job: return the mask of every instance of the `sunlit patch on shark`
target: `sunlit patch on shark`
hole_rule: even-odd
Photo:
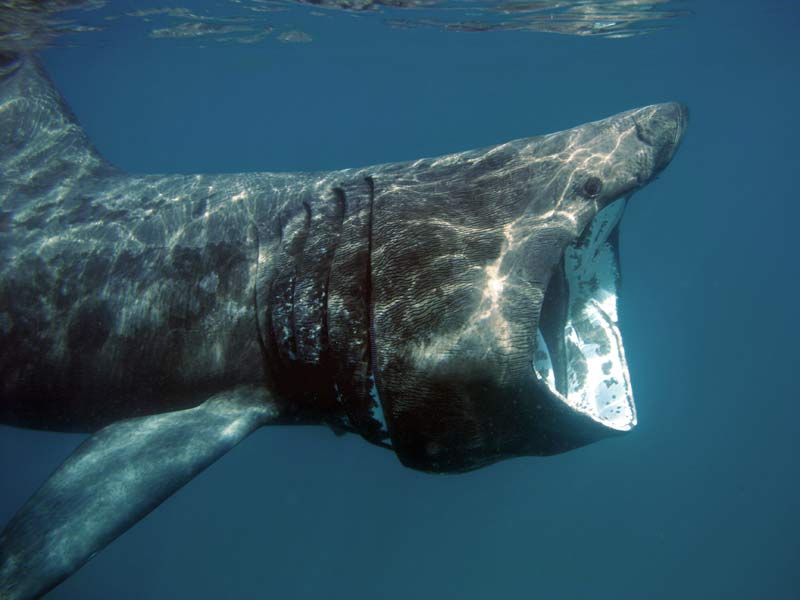
[[[572,408],[613,429],[623,431],[632,429],[636,424],[636,412],[622,338],[618,323],[617,301],[619,292],[620,274],[617,246],[619,224],[627,202],[626,197],[611,204],[598,213],[580,237],[566,248],[560,269],[561,285],[555,284],[557,300],[562,306],[543,313],[537,333],[537,348],[534,356],[533,367],[537,377],[547,385],[549,391]],[[552,339],[548,345],[542,326]]]

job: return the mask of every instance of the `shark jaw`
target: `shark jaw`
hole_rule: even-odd
[[[533,362],[534,373],[553,396],[574,410],[613,430],[628,431],[636,425],[637,419],[622,337],[618,324],[617,302],[620,282],[618,251],[618,229],[628,198],[621,198],[602,209],[590,223],[579,238],[567,247],[546,291],[536,335],[537,341]]]

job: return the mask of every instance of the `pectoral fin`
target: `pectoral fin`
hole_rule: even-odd
[[[95,554],[257,428],[276,420],[278,410],[264,389],[241,387],[215,395],[196,408],[121,421],[106,427],[88,438],[63,464],[10,521],[0,537],[0,597],[5,600],[35,598],[47,592],[80,567]]]

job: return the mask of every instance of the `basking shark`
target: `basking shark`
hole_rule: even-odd
[[[630,430],[637,422],[617,312],[619,280],[618,227],[628,199],[668,165],[686,129],[687,109],[677,102],[643,107],[564,131],[436,158],[320,173],[263,173],[220,175],[130,175],[109,164],[95,151],[35,57],[2,52],[0,70],[0,424],[91,434],[8,523],[0,538],[0,598],[31,598],[43,595],[255,429],[274,424],[323,424],[393,450],[404,465],[429,472],[463,472],[514,456],[555,454]]]

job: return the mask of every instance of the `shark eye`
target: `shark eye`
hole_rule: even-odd
[[[0,78],[10,74],[20,66],[19,56],[13,53],[0,51]]]
[[[593,176],[586,179],[582,187],[582,192],[585,197],[590,198],[594,198],[598,196],[602,190],[602,181],[597,177]]]

